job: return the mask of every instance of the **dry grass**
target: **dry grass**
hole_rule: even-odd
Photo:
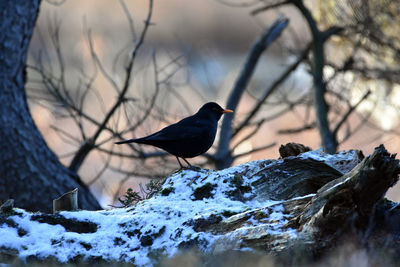
[[[156,262],[155,266],[164,267],[173,267],[177,266],[194,267],[200,266],[219,267],[263,267],[300,266],[330,267],[349,266],[366,267],[371,266],[384,267],[397,266],[400,256],[393,246],[396,244],[389,244],[383,247],[368,248],[362,247],[354,242],[348,242],[326,251],[321,255],[317,256],[308,251],[303,247],[299,246],[289,252],[285,252],[275,256],[266,254],[260,251],[229,251],[216,255],[201,252],[194,250],[183,251],[171,258],[167,258],[159,255],[155,251],[154,256]],[[29,260],[25,263],[18,259],[7,259],[0,256],[0,262],[8,264],[13,267],[30,265],[31,266],[57,266],[61,265],[52,260],[48,260],[40,262],[33,260]],[[95,259],[88,262],[84,262],[80,261],[67,264],[63,266],[86,266],[90,265],[103,266],[134,266],[134,264],[129,263],[109,262]]]

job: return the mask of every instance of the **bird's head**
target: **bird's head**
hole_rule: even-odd
[[[220,119],[223,114],[227,113],[231,113],[234,111],[227,109],[223,109],[221,106],[214,102],[210,102],[203,105],[198,112],[198,113],[203,114],[206,116],[212,116],[212,117],[217,119],[217,121]]]

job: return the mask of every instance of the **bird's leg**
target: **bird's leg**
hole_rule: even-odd
[[[184,158],[182,158],[188,165],[190,169],[193,169],[193,166]]]
[[[183,163],[182,165],[178,157],[176,156],[177,159],[179,164],[180,164],[181,169],[189,169],[194,170],[198,168],[199,167],[196,167],[192,165],[184,158],[182,158],[188,165],[187,167],[183,166]]]
[[[200,168],[192,165],[184,158],[182,158],[188,165],[188,167],[183,166],[181,162],[180,161],[178,156],[176,156],[177,159],[180,166],[180,170],[185,169],[195,170],[196,171],[200,170]]]
[[[181,158],[188,164],[189,167],[188,168],[195,171],[199,171],[201,169],[199,167],[191,165],[185,158]]]
[[[184,167],[181,163],[177,155],[176,158],[180,166],[181,171],[183,168],[184,170]]]

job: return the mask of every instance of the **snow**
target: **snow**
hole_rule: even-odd
[[[319,161],[321,161],[335,169],[342,172],[343,174],[349,172],[353,168],[359,163],[358,151],[354,150],[347,150],[341,151],[335,154],[327,154],[323,152],[322,147],[321,149],[306,152],[301,154],[300,157],[305,159],[310,158]]]
[[[95,257],[100,257],[105,260],[125,261],[134,263],[139,266],[150,266],[156,263],[149,256],[149,252],[159,250],[168,256],[175,255],[184,243],[190,241],[196,241],[199,248],[206,252],[211,251],[216,241],[220,239],[221,235],[194,229],[194,221],[202,219],[206,220],[216,215],[221,217],[225,223],[231,221],[238,215],[226,217],[222,214],[233,214],[246,212],[253,212],[251,217],[246,224],[232,232],[231,236],[243,234],[252,229],[252,233],[256,234],[258,228],[263,230],[272,235],[284,233],[281,228],[288,220],[288,215],[283,213],[284,209],[280,201],[266,200],[262,202],[252,199],[252,192],[243,194],[241,201],[231,197],[228,193],[238,189],[232,181],[236,179],[242,179],[242,185],[251,187],[251,182],[259,178],[255,175],[264,166],[274,161],[264,161],[260,160],[219,171],[205,170],[196,171],[184,170],[173,174],[164,183],[163,188],[174,188],[166,197],[159,193],[150,199],[142,201],[131,207],[97,211],[59,212],[62,217],[79,221],[91,222],[97,224],[96,232],[79,233],[68,231],[61,225],[52,225],[35,221],[32,216],[39,215],[26,212],[21,209],[14,209],[16,214],[7,218],[17,225],[18,231],[6,223],[0,224],[0,247],[4,247],[17,250],[21,259],[31,256],[42,258],[54,256],[61,262],[67,262],[76,257],[90,258]],[[194,192],[206,186],[211,186],[210,196],[202,199],[196,199]],[[309,152],[301,156],[326,161],[331,157],[318,152]],[[263,219],[255,218],[254,214],[257,210],[266,213]],[[297,235],[296,231],[291,229],[284,229],[286,235]]]
[[[18,249],[18,250],[22,247],[22,243],[17,241],[18,235],[17,230],[11,227],[8,227],[7,225],[3,225],[5,226],[0,228],[0,232],[1,242],[2,246],[7,247],[13,249]]]

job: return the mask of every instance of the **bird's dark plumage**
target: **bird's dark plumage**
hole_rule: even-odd
[[[191,158],[205,153],[213,144],[216,134],[218,121],[224,113],[231,113],[231,110],[224,109],[214,102],[209,102],[202,106],[197,113],[174,124],[168,126],[157,132],[145,137],[117,142],[115,144],[135,143],[151,145],[158,147],[177,157],[179,164],[182,167],[178,157],[182,158],[190,165],[184,158]]]

